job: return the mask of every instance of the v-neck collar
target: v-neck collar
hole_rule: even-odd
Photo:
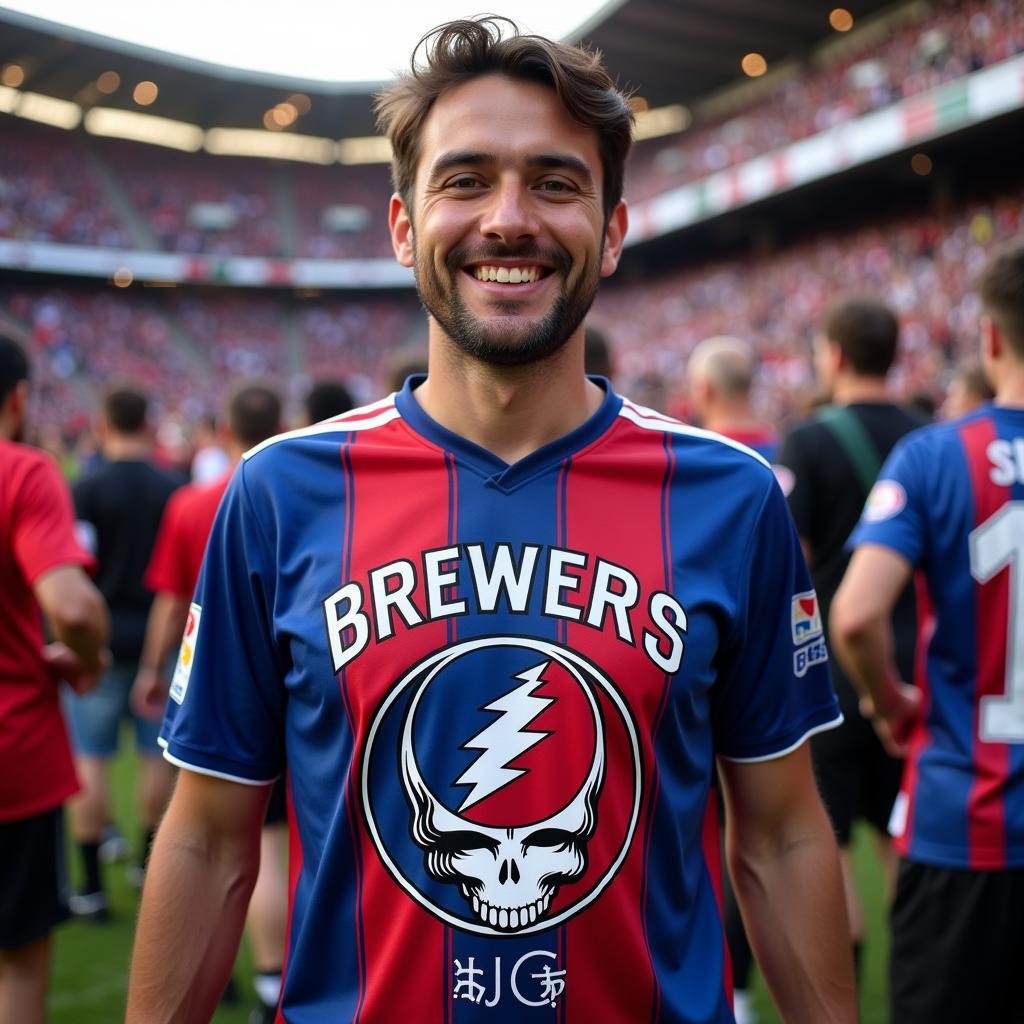
[[[404,421],[417,433],[433,444],[452,453],[456,461],[472,469],[501,490],[510,490],[558,464],[568,457],[590,445],[611,427],[622,405],[622,399],[614,392],[607,378],[596,376],[588,378],[604,390],[604,397],[600,406],[583,424],[568,433],[544,445],[513,464],[509,464],[490,451],[441,425],[425,412],[413,395],[413,391],[426,379],[426,374],[417,374],[409,377],[395,399],[397,408]]]

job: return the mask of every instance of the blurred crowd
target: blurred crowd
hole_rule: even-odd
[[[391,251],[385,223],[386,201],[392,186],[385,165],[319,167],[253,159],[191,154],[52,129],[0,115],[5,146],[0,147],[0,237],[216,256],[331,258],[388,257]],[[1024,51],[1024,0],[943,0],[935,5],[910,4],[884,32],[862,31],[819,53],[736,110],[700,117],[684,134],[637,144],[627,170],[627,198],[637,201],[726,168]]]
[[[887,30],[881,40],[871,31],[853,36],[841,53],[831,53],[809,67],[792,67],[794,72],[760,94],[758,99],[733,115],[710,117],[668,143],[663,139],[637,145],[627,177],[629,198],[635,202],[722,170],[929,89],[1024,51],[1024,2],[1020,0],[945,0],[937,5],[912,5],[905,9],[908,22]]]
[[[779,425],[804,412],[814,392],[811,351],[814,335],[826,307],[840,294],[856,291],[877,295],[898,313],[901,329],[901,357],[892,379],[895,390],[906,397],[920,393],[936,401],[944,393],[952,366],[974,353],[977,342],[978,301],[970,287],[991,248],[1024,230],[1024,187],[1014,193],[983,201],[952,204],[945,211],[872,222],[870,226],[843,233],[825,233],[772,254],[750,255],[671,272],[652,280],[617,286],[613,279],[600,293],[593,317],[616,342],[618,387],[639,402],[687,416],[683,387],[685,362],[698,342],[713,335],[730,334],[747,340],[759,354],[760,366],[756,399],[758,415]]]
[[[814,392],[811,345],[825,308],[837,295],[853,291],[874,293],[898,312],[901,328],[901,355],[892,379],[897,393],[933,404],[942,400],[954,366],[974,354],[978,303],[970,285],[989,251],[1024,230],[1024,186],[1007,194],[950,205],[946,210],[885,220],[852,231],[823,233],[773,252],[733,257],[648,279],[606,283],[591,317],[610,337],[617,388],[638,402],[688,416],[684,369],[692,349],[702,338],[725,333],[745,339],[760,356],[755,401],[757,415],[779,426],[804,412]],[[0,315],[26,331],[33,349],[35,421],[40,434],[87,450],[89,414],[102,387],[112,380],[131,379],[150,392],[170,448],[186,439],[193,425],[217,409],[228,385],[242,376],[274,380],[293,409],[310,380],[327,374],[348,379],[356,401],[370,401],[392,389],[391,368],[399,352],[422,343],[422,323],[415,297],[402,291],[377,298],[318,296],[300,300],[267,292],[155,289],[118,291],[18,285],[0,288]]]

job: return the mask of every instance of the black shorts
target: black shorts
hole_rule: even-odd
[[[884,834],[887,830],[889,817],[900,786],[903,762],[891,757],[886,753],[868,721],[847,715],[846,720],[837,728],[816,734],[811,740],[811,750],[818,787],[834,828],[839,846],[850,845],[853,822],[862,819]]]
[[[286,777],[283,773],[274,783],[265,813],[264,826],[287,823],[287,796]]]
[[[0,949],[17,949],[31,944],[47,936],[54,927],[70,915],[67,904],[68,888],[64,850],[63,808],[57,808],[29,818],[0,824]]]
[[[891,1020],[900,1024],[1024,1024],[1024,990],[1017,974],[1024,959],[1024,868],[1001,871],[976,871],[949,869],[901,860],[892,915],[892,943],[890,967]]]

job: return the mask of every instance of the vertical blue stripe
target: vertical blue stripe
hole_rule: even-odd
[[[359,991],[356,1008],[352,1019],[354,1024],[360,1020],[366,989],[365,937],[363,919],[363,865],[361,852],[358,809],[351,804],[350,795],[357,790],[357,781],[352,774],[356,768],[354,756],[350,763],[350,774],[343,796],[350,827],[353,860],[356,866],[356,920]],[[345,537],[342,560],[342,580],[350,579],[354,530],[356,496],[351,461],[351,447],[355,442],[356,434],[348,431],[342,450],[342,455],[345,483],[346,505],[349,514],[345,527]],[[341,687],[349,724],[355,720],[348,690],[347,668],[343,668],[341,674]]]
[[[659,793],[658,787],[660,783],[656,757],[651,780],[651,791],[644,829],[643,852],[643,873],[640,897],[644,936],[652,971],[653,988],[650,1020],[653,1024],[660,1018],[661,996],[659,973],[653,956],[649,932],[649,854],[655,808]],[[662,447],[665,459],[665,467],[659,499],[660,533],[662,541],[664,587],[670,594],[675,592],[672,566],[671,535],[668,513],[668,500],[675,464],[670,435],[664,432],[662,439]],[[652,751],[654,749],[667,702],[671,679],[667,673],[663,679],[663,689],[652,725]]]
[[[714,615],[688,606],[688,595],[699,594],[710,603],[736,601],[729,578],[740,547],[723,543],[723,524],[747,522],[742,488],[733,493],[711,469],[719,464],[729,466],[729,457],[722,459],[717,448],[693,445],[684,438],[666,432],[663,439],[666,462],[660,518],[668,590],[689,613],[684,662],[674,677],[667,677],[651,731],[657,775],[645,825],[643,910],[646,939],[656,985],[651,1021],[699,1021],[704,1024],[732,1021],[724,988],[724,928],[702,846],[704,815],[714,769],[714,756],[709,686],[713,688],[720,640]],[[683,444],[688,457],[685,479],[676,461]]]

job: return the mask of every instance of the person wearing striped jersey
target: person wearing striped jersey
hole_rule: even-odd
[[[627,225],[621,175],[631,136],[630,108],[594,53],[518,32],[508,21],[490,17],[449,23],[425,38],[418,64],[379,97],[378,112],[396,158],[390,226],[396,257],[414,272],[429,319],[429,371],[378,403],[268,441],[247,454],[224,498],[210,540],[163,730],[167,756],[183,769],[147,878],[128,1000],[129,1022],[206,1019],[235,947],[256,850],[253,839],[269,782],[287,766],[291,832],[291,920],[278,1020],[506,1024],[533,1020],[734,1024],[720,901],[720,858],[712,780],[721,758],[732,816],[731,861],[766,975],[789,1022],[854,1024],[856,1008],[836,845],[815,788],[805,738],[840,719],[826,670],[821,620],[782,494],[767,463],[750,450],[631,404],[584,370],[584,320],[601,278],[616,270]],[[189,942],[167,948],[189,913]]]
[[[892,754],[906,757],[903,780],[889,825],[901,860],[892,915],[891,1020],[906,1024],[977,1021],[1024,1022],[1024,993],[1013,967],[1024,955],[1020,923],[1024,909],[1024,239],[1020,239],[990,260],[980,277],[982,361],[996,398],[962,418],[913,431],[897,444],[882,470],[850,542],[856,548],[831,610],[834,650],[862,694],[861,707]],[[913,575],[917,575],[919,632],[916,687],[900,677],[893,661],[889,614],[898,594]]]

